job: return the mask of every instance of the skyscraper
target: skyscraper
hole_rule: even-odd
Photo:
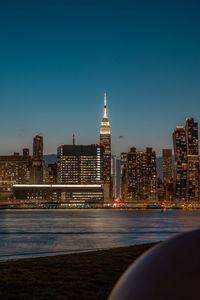
[[[127,198],[126,200],[130,201],[133,200],[137,200],[138,184],[138,174],[139,176],[137,169],[138,171],[137,158],[138,154],[137,154],[135,146],[134,148],[133,146],[127,154],[126,174],[127,186],[127,193],[125,191],[125,194],[127,194]]]
[[[44,161],[43,160],[43,136],[39,135],[36,135],[33,139],[33,156],[32,163],[30,171],[30,182],[33,184],[39,184],[44,183],[45,179],[44,173],[45,165]]]
[[[176,129],[173,134],[174,156],[175,154],[175,198],[178,200],[186,200],[187,194],[187,190],[186,186],[187,182],[187,151],[186,138],[186,134],[184,126],[177,126]]]
[[[120,195],[121,199],[126,199],[127,196],[126,195],[127,190],[126,187],[126,170],[127,158],[127,154],[126,152],[122,152],[120,155]]]
[[[154,200],[156,200],[157,194],[156,196],[157,188],[157,175],[156,158],[156,154],[151,147],[147,147],[145,153],[146,159],[146,163],[147,181],[147,185],[148,195],[149,199]]]
[[[195,199],[195,201],[199,199],[199,158],[198,153],[199,155],[198,146],[198,123],[194,121],[194,118],[187,118],[185,127],[183,126],[177,126],[174,132],[173,137],[174,143],[175,165],[175,193],[176,199],[187,200],[191,201]]]
[[[156,159],[156,155],[152,148],[146,148],[145,152],[141,151],[137,152],[135,147],[132,147],[127,154],[127,161],[123,168],[122,185],[122,194],[127,205],[132,207],[133,201],[137,201],[144,200],[146,201],[151,200],[156,200],[157,196],[157,180]]]
[[[104,93],[104,112],[100,128],[100,143],[104,148],[104,179],[105,183],[110,184],[111,184],[111,136],[110,125],[107,114],[107,110],[106,93]]]
[[[163,162],[162,160],[163,168],[163,181],[165,185],[170,183],[172,180],[172,150],[170,149],[163,149],[162,152]]]
[[[161,195],[162,199],[164,199],[167,201],[172,200],[174,195],[173,177],[172,160],[172,149],[163,149],[162,152],[162,158],[163,176],[163,180],[164,181],[160,182],[162,189],[159,190],[163,192],[159,195]]]
[[[199,196],[199,160],[198,139],[198,123],[194,122],[194,118],[187,118],[186,121],[185,131],[186,131],[187,156],[187,165],[188,163],[187,172],[187,196],[189,200],[198,200]]]
[[[39,135],[36,135],[33,140],[33,160],[40,161],[44,160],[43,159],[43,136]]]
[[[120,197],[120,176],[121,166],[121,162],[118,156],[114,155],[112,155],[111,164],[111,174],[113,186],[112,190],[113,192],[113,197],[116,198]]]

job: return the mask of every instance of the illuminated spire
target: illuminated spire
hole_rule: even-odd
[[[106,107],[106,91],[104,94],[104,107]]]
[[[104,111],[103,118],[101,124],[100,130],[100,134],[110,134],[110,125],[107,114],[107,104],[106,93],[104,93]]]
[[[104,94],[104,113],[103,118],[107,118],[107,105],[106,92]]]

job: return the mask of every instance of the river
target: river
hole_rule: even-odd
[[[18,258],[43,256],[68,253],[86,251],[139,244],[164,240],[173,235],[185,231],[200,228],[200,210],[168,210],[166,211],[156,210],[90,210],[81,210],[0,210],[0,260],[14,259]]]

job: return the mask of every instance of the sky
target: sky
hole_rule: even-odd
[[[75,134],[77,144],[99,143],[99,129],[103,111],[103,99],[105,90],[107,95],[109,120],[111,124],[112,142],[112,153],[117,154],[134,146],[139,150],[151,147],[160,155],[163,148],[172,148],[172,133],[177,125],[184,125],[186,117],[193,117],[200,122],[200,20],[199,15],[200,1],[168,0],[159,1],[143,0],[138,1],[130,0],[33,0],[9,0],[0,2],[0,154],[10,154],[25,147],[32,147],[32,140],[35,134],[42,134],[44,138],[44,153],[56,153],[59,145],[72,143],[72,135]]]

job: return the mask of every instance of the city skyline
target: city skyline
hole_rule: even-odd
[[[30,137],[29,135],[30,144],[25,143],[25,145],[16,145],[16,147],[14,149],[10,150],[7,151],[9,152],[2,152],[0,148],[0,155],[12,155],[14,151],[15,152],[23,153],[23,150],[27,150],[31,152],[30,153],[30,155],[34,155],[32,150],[30,151],[30,150],[32,146],[32,139],[36,136],[41,136],[45,138],[42,133],[37,133]],[[83,141],[82,145],[88,145],[89,143],[84,142],[82,138],[79,139],[79,137],[73,133],[70,137],[68,135],[67,140],[69,142],[64,144],[72,145],[74,143],[78,145],[81,145],[80,140]],[[48,141],[45,141],[44,144],[44,149],[46,149],[46,153],[44,150],[44,155],[50,155],[52,154],[56,155],[58,146],[55,149],[55,150],[49,152],[46,143],[48,144]],[[138,148],[139,151],[144,151],[148,144],[144,142],[144,145],[140,146],[138,146],[134,144],[133,146]],[[124,148],[123,147],[123,151],[117,153],[114,151],[112,151],[112,154],[117,156],[120,157],[120,153],[126,152],[130,149]],[[170,144],[171,148],[169,147],[173,152],[173,156],[174,155],[173,144],[173,138],[172,136],[173,132],[170,133],[171,137],[171,141]],[[155,152],[158,154],[158,157],[162,157],[162,152],[164,148],[161,148]],[[91,142],[91,144],[99,144],[98,138],[97,140]],[[123,139],[125,137],[122,136],[117,137],[123,141]],[[129,147],[131,147],[132,146],[129,141]],[[151,145],[151,146],[155,148],[155,145]],[[175,125],[175,127],[179,126],[180,125]],[[112,130],[111,133],[112,135]],[[78,139],[78,144],[77,142]]]
[[[33,136],[40,133],[44,136],[44,153],[56,153],[57,145],[71,143],[72,133],[76,134],[77,144],[90,144],[98,141],[99,129],[102,113],[103,92],[107,92],[109,118],[112,130],[112,153],[118,154],[134,146],[142,150],[146,147],[153,147],[159,157],[163,148],[173,148],[171,134],[176,126],[183,123],[187,117],[193,117],[199,122],[198,112],[200,108],[199,71],[200,60],[199,58],[200,42],[199,34],[200,24],[198,13],[200,4],[195,1],[188,3],[181,1],[163,3],[143,1],[139,3],[132,1],[87,1],[81,2],[48,1],[29,3],[25,1],[4,3],[0,3],[0,40],[1,44],[0,55],[0,98],[2,103],[0,123],[0,135],[1,141],[0,154],[12,153],[25,147],[30,148]]]
[[[106,299],[110,300],[123,299],[166,300],[187,298],[195,299],[198,294],[200,191],[200,145],[199,141],[200,107],[200,1],[194,0],[41,0],[0,0],[0,198],[1,227],[0,254],[2,269],[0,289],[1,299]]]
[[[30,155],[34,156],[34,152],[32,151],[30,151],[32,143],[29,145],[26,144],[26,146],[23,145],[22,144],[20,148],[19,145],[16,145],[16,148],[11,151],[8,151],[8,153],[3,153],[3,155],[12,155],[14,151],[15,152],[22,153],[22,155],[24,151],[29,151],[27,152],[31,154]],[[69,143],[65,143],[65,145],[71,145],[76,144],[77,138],[77,136],[73,133],[71,135]],[[48,152],[47,147],[47,145],[45,148],[45,142],[44,144],[44,150],[46,147],[47,152],[45,153],[44,151],[44,155],[50,155],[52,154],[57,155],[56,153],[59,146],[57,146],[55,151],[53,152]],[[106,116],[107,116],[107,106],[106,106],[105,105],[106,98],[107,96],[105,91],[104,94],[104,100],[103,119],[105,115],[105,107],[106,107]],[[34,139],[37,137],[41,137],[43,140],[43,135],[40,133],[33,135],[32,139]],[[173,142],[173,131],[171,134],[172,141],[171,144],[172,144],[170,149],[173,151],[173,155],[174,155]],[[137,147],[137,144],[136,146],[138,149],[138,151],[144,151],[147,146]],[[158,151],[158,157],[162,157],[162,154],[163,148]],[[126,152],[128,152],[129,149],[127,149],[119,153],[117,153],[117,156],[120,157],[120,154]],[[99,141],[97,140],[92,142],[91,143],[92,144],[99,144]],[[116,156],[116,153],[112,151],[111,150],[111,154]],[[118,138],[123,140],[123,136],[119,136]],[[85,142],[81,143],[84,145],[88,145],[89,143],[83,143]],[[99,132],[101,132],[101,124]],[[81,145],[79,142],[77,145]],[[0,154],[2,155],[1,151],[0,149]],[[178,126],[176,125],[175,127],[179,127],[179,125]],[[109,124],[109,120],[108,123],[109,127],[110,126]],[[180,127],[183,127],[182,124]],[[111,133],[112,136],[112,131],[110,131]],[[131,147],[130,143],[129,146],[130,147]],[[64,145],[63,142],[62,145]],[[187,117],[186,120],[188,119]],[[198,132],[198,127],[197,130]]]

